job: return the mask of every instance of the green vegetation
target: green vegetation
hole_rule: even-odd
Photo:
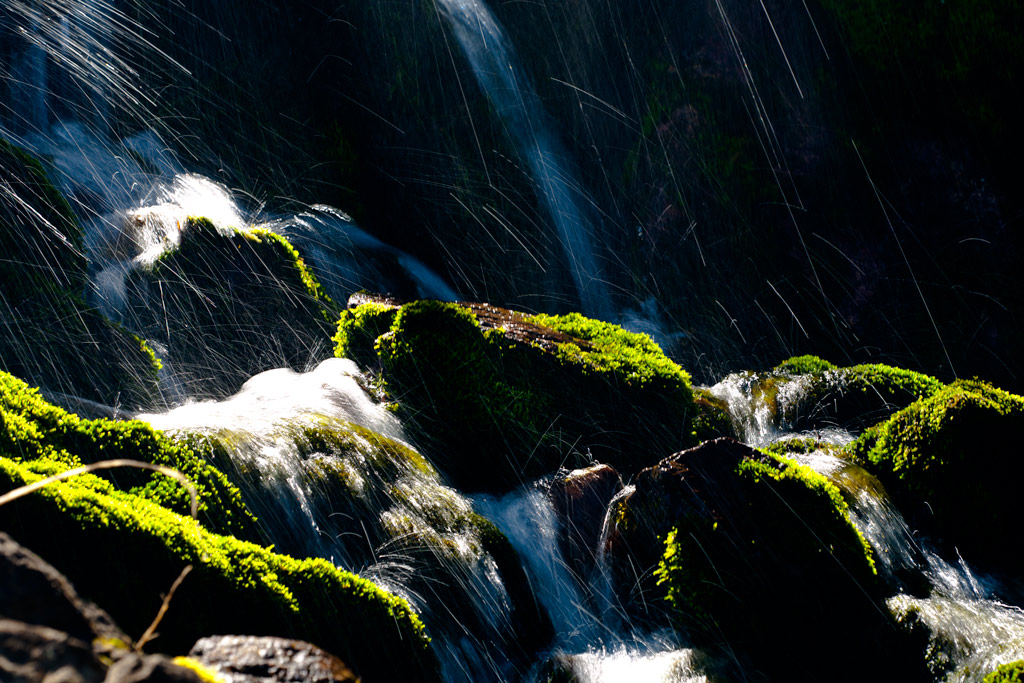
[[[321,559],[296,560],[251,543],[210,533],[194,521],[134,494],[118,490],[108,482],[88,474],[47,487],[0,510],[0,527],[29,545],[69,577],[79,590],[103,607],[130,633],[140,633],[158,611],[160,596],[185,564],[196,567],[176,594],[170,609],[161,623],[161,636],[155,643],[164,651],[185,651],[199,637],[213,633],[240,633],[275,635],[307,640],[343,658],[368,680],[430,679],[436,668],[429,653],[423,625],[404,601]],[[5,491],[42,478],[36,467],[0,457],[0,490]]]
[[[985,676],[982,683],[1024,683],[1024,660],[1013,662],[1001,665],[995,670]]]
[[[1007,534],[1024,522],[1017,500],[1018,483],[1024,472],[1024,465],[1019,457],[1019,436],[1024,428],[1024,398],[976,381],[958,381],[896,413],[887,421],[868,430],[849,447],[849,453],[866,468],[876,474],[890,492],[911,512],[927,505],[928,513],[920,512],[916,521],[926,529],[935,530],[973,561],[990,562],[1010,561],[1005,550]]]
[[[110,404],[147,405],[155,397],[158,363],[147,344],[86,305],[82,296],[87,281],[82,232],[68,203],[49,180],[42,163],[16,147],[0,139],[0,181],[6,190],[0,198],[0,335],[0,368],[53,391]]]
[[[804,355],[802,356],[792,357],[782,362],[774,368],[774,372],[778,373],[797,374],[804,374],[819,373],[829,370],[837,369],[836,366],[830,362],[813,355]]]
[[[198,490],[200,520],[209,530],[252,540],[261,540],[256,520],[243,503],[238,489],[218,470],[186,446],[177,444],[157,433],[146,423],[134,421],[85,420],[43,400],[36,390],[6,373],[0,371],[0,454],[26,466],[31,471],[48,474],[103,460],[126,458],[168,466],[185,474]],[[177,481],[162,474],[130,470],[106,471],[103,476],[118,488],[154,502],[179,514],[188,514],[190,502],[188,491]]]
[[[658,588],[667,601],[673,622],[704,648],[726,647],[732,656],[748,657],[768,679],[783,679],[793,660],[778,655],[790,643],[801,643],[801,666],[813,671],[852,648],[856,651],[888,652],[894,658],[893,671],[900,671],[906,662],[882,605],[883,592],[872,549],[850,520],[848,507],[837,488],[816,472],[791,460],[718,441],[673,457],[636,482],[636,492],[627,502],[626,527],[618,527],[630,549],[653,541],[661,550],[654,573]]]
[[[529,316],[489,306],[419,301],[395,309],[377,304],[364,304],[343,313],[336,337],[338,355],[350,354],[365,365],[379,366],[386,392],[417,437],[417,442],[452,480],[468,490],[507,490],[524,481],[549,473],[574,456],[582,465],[589,461],[585,453],[628,471],[693,442],[697,410],[687,373],[665,356],[649,337],[574,314],[563,316]]]

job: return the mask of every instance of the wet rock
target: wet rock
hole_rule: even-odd
[[[565,558],[575,575],[585,580],[596,563],[602,529],[609,502],[623,487],[622,479],[615,469],[606,464],[597,464],[587,468],[574,470],[556,478],[548,492],[554,506],[559,523],[559,541]]]
[[[628,474],[652,463],[657,456],[694,443],[696,409],[688,373],[667,357],[648,335],[630,333],[618,326],[572,314],[561,316],[530,315],[485,304],[460,304],[421,300],[397,308],[386,302],[368,302],[345,311],[339,324],[336,354],[349,355],[381,373],[382,382],[425,454],[461,489],[502,493],[554,471],[562,464],[581,465],[599,459]],[[480,452],[489,453],[486,465],[481,467]]]
[[[820,475],[791,461],[760,452],[730,439],[718,439],[665,459],[636,476],[634,492],[622,498],[611,512],[618,532],[609,551],[620,596],[635,612],[657,618],[657,596],[665,597],[669,620],[699,644],[716,652],[724,646],[775,681],[792,675],[793,660],[787,649],[800,642],[800,671],[816,671],[850,652],[884,652],[871,662],[851,662],[839,677],[844,680],[895,672],[913,681],[923,673],[910,657],[885,608],[871,549],[851,523],[839,491]]]
[[[215,636],[199,639],[190,652],[189,657],[214,670],[228,683],[313,683],[354,682],[358,679],[340,659],[306,642],[273,637],[241,636]]]
[[[133,653],[126,653],[110,666],[103,683],[205,683],[194,669],[179,664],[165,655],[144,655]]]
[[[44,626],[6,619],[0,619],[0,680],[21,683],[99,683],[104,680],[106,668],[97,657],[88,641],[75,638],[64,632]]]

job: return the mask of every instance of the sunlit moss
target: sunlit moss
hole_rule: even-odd
[[[926,505],[928,512],[918,520],[929,528],[935,528],[970,557],[998,563],[1005,558],[1005,535],[1024,524],[1020,506],[1016,504],[1019,480],[1024,474],[1024,465],[1018,456],[1020,435],[1024,429],[1024,398],[977,381],[959,381],[913,403],[883,423],[868,430],[847,449],[850,455],[880,478],[888,490],[904,502],[911,511]]]
[[[553,471],[570,456],[585,465],[590,456],[630,468],[644,459],[652,463],[659,455],[695,441],[693,421],[697,413],[688,374],[665,356],[648,336],[627,332],[617,326],[572,314],[565,316],[529,316],[493,307],[418,300],[395,309],[367,303],[344,313],[336,339],[338,352],[362,357],[374,339],[372,365],[379,366],[389,398],[417,434],[417,442],[450,478],[464,488],[498,490]],[[490,455],[486,463],[480,461],[481,451]],[[483,326],[475,310],[486,318]]]
[[[837,367],[830,362],[813,355],[803,355],[805,356],[792,357],[782,362],[773,369],[776,372],[795,374],[806,374],[823,372],[827,370],[831,370]]]
[[[1024,660],[1020,660],[1013,662],[1001,665],[995,670],[987,674],[981,683],[1020,683],[1024,682]]]
[[[0,510],[0,527],[33,548],[69,577],[80,591],[105,607],[126,631],[141,633],[156,612],[163,592],[186,563],[195,568],[176,595],[161,624],[160,649],[181,651],[205,634],[238,632],[279,635],[310,641],[343,658],[364,676],[434,678],[436,674],[422,623],[403,601],[355,575],[339,570],[323,559],[298,560],[234,538],[212,534],[190,518],[184,517],[89,474],[47,487]],[[40,478],[28,466],[0,456],[0,489],[5,491]]]
[[[199,512],[202,523],[212,530],[255,540],[260,538],[255,519],[243,503],[238,489],[219,471],[185,445],[177,444],[154,431],[148,424],[137,421],[85,420],[43,400],[36,390],[6,373],[0,373],[0,453],[21,462],[44,461],[34,466],[60,471],[103,460],[132,459],[170,467],[184,473],[196,487],[199,498]],[[188,513],[191,498],[187,490],[176,480],[162,474],[132,470],[107,470],[102,476],[122,488],[182,514]]]

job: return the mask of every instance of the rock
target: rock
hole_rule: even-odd
[[[92,603],[82,598],[68,580],[54,568],[34,553],[16,542],[5,532],[0,531],[0,616],[6,619],[41,625],[64,632],[70,638],[87,643],[97,638],[126,643],[129,639],[113,622],[109,615]]]
[[[152,404],[157,398],[157,372],[160,366],[146,343],[84,303],[83,296],[87,281],[82,231],[69,205],[50,180],[41,162],[0,138],[0,225],[0,283],[4,295],[0,296],[0,318],[3,322],[3,332],[0,336],[0,368],[54,392],[108,404],[135,407]]]
[[[629,605],[628,595],[642,593],[648,605],[655,594],[667,598],[671,621],[701,645],[719,653],[724,646],[745,666],[778,681],[792,675],[794,665],[803,672],[816,671],[842,657],[845,670],[834,673],[844,680],[871,675],[919,678],[918,663],[911,659],[885,609],[871,549],[852,524],[839,491],[820,475],[794,462],[759,452],[730,439],[718,439],[665,459],[636,476],[634,493],[621,498],[612,513],[618,533],[609,552],[621,598]],[[876,652],[869,661],[852,662],[848,652]],[[650,619],[651,608],[633,603],[633,610],[643,607]],[[656,582],[645,577],[652,569]]]
[[[1024,431],[1024,398],[978,381],[959,381],[905,408],[883,423],[867,431],[847,449],[851,456],[880,479],[913,526],[934,536],[933,541],[951,555],[957,551],[970,563],[1017,572],[1024,557],[1012,539],[1024,525],[1024,513],[1018,503],[1019,483],[1024,475],[1024,462],[1020,457],[1020,436]]]
[[[602,529],[609,502],[623,487],[622,479],[610,465],[598,464],[587,468],[574,470],[556,478],[548,491],[559,522],[559,542],[565,559],[576,576],[585,582],[596,564]]]
[[[173,660],[167,656],[155,654],[147,655],[132,653],[126,653],[110,666],[103,683],[208,683],[193,669],[179,664],[177,660]]]
[[[224,396],[233,393],[253,374],[284,366],[300,370],[329,354],[330,327],[336,317],[332,303],[298,253],[285,238],[263,229],[221,231],[205,218],[192,218],[183,226],[179,248],[163,254],[150,269],[133,272],[128,281],[128,324],[167,347],[169,361],[191,395]]]
[[[0,618],[0,679],[12,683],[99,683],[105,679],[106,669],[94,652],[89,641],[72,637],[67,633],[49,627]]]
[[[340,659],[306,642],[273,637],[239,636],[214,636],[200,639],[191,649],[189,657],[216,671],[226,683],[355,683],[358,679]]]
[[[383,302],[364,303],[343,313],[336,338],[338,355],[351,354],[364,365],[379,370],[387,391],[407,425],[415,431],[418,446],[460,489],[500,493],[552,472],[565,462],[582,465],[598,458],[625,473],[634,472],[654,460],[652,454],[668,452],[695,442],[693,423],[697,413],[688,374],[666,356],[648,336],[628,332],[617,326],[571,314],[564,316],[529,315],[488,305],[416,301],[399,307]]]

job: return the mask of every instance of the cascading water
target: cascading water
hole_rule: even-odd
[[[584,313],[603,319],[610,319],[609,297],[593,245],[591,218],[585,190],[566,164],[567,156],[549,127],[543,107],[521,66],[505,33],[491,12],[481,0],[438,0],[438,4],[453,30],[480,86],[490,99],[508,134],[529,166],[540,199],[557,232]]]

